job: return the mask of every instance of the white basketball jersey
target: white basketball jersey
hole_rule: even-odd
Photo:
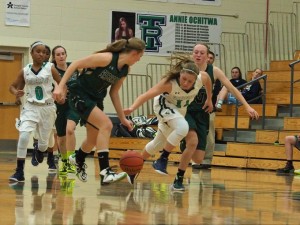
[[[28,64],[27,66],[23,68],[26,87],[26,97],[28,102],[44,103],[49,102],[53,100],[52,95],[53,86],[52,85],[54,81],[53,78],[51,70],[51,63],[47,62],[42,65],[42,66],[40,70],[36,73],[32,71],[32,63]]]
[[[167,93],[159,95],[160,96],[155,97],[154,102],[158,103],[159,104],[161,108],[175,108],[184,116],[186,113],[187,106],[192,102],[197,94],[198,94],[199,90],[203,85],[201,78],[201,72],[197,77],[193,89],[188,92],[185,91],[181,89],[177,81],[178,80],[172,80],[170,81],[172,85],[172,89],[171,93]]]

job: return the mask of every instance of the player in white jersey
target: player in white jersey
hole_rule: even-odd
[[[175,146],[179,145],[180,141],[185,137],[189,129],[188,125],[184,117],[186,112],[187,107],[193,100],[202,86],[205,86],[208,97],[203,108],[205,108],[207,112],[211,112],[213,109],[211,98],[212,94],[212,85],[208,75],[205,71],[200,73],[198,68],[189,58],[181,58],[181,60],[163,77],[161,81],[150,89],[145,93],[139,96],[136,100],[128,109],[124,109],[125,114],[130,114],[142,104],[152,98],[154,98],[154,111],[159,121],[158,126],[158,131],[154,139],[147,144],[143,152],[143,158],[146,159],[157,152],[163,150],[161,157],[153,163],[153,166],[156,171],[162,174],[167,174],[166,169],[167,165],[164,160],[166,154],[169,154]],[[135,176],[130,176],[130,183],[133,183]]]
[[[50,145],[54,146],[54,143],[49,143],[49,138],[55,122],[56,114],[56,107],[52,95],[53,84],[57,84],[53,81],[60,82],[60,76],[56,69],[52,67],[50,63],[44,62],[45,54],[45,44],[39,41],[36,41],[31,46],[31,55],[34,62],[25,66],[19,73],[15,81],[10,85],[10,92],[18,97],[22,97],[25,93],[23,90],[26,84],[26,102],[21,111],[20,119],[16,125],[19,132],[19,137],[17,149],[17,165],[16,172],[8,179],[13,182],[24,182],[24,168],[27,151],[27,147],[30,137],[31,131],[36,131],[39,137],[39,151],[37,151],[36,157],[37,161],[42,162],[43,160],[43,152],[45,152]]]

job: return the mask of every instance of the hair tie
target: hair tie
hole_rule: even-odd
[[[182,71],[184,71],[188,72],[193,73],[198,76],[198,74],[194,71],[190,69],[182,68]]]
[[[38,41],[34,43],[33,43],[30,48],[30,51],[32,51],[34,47],[38,46],[36,45],[41,45],[45,46],[45,45],[42,41]]]

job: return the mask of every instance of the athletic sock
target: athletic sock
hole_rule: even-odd
[[[100,170],[101,172],[104,168],[105,170],[108,166],[109,168],[109,161],[108,157],[109,153],[107,150],[99,150],[98,152],[97,150],[98,159]]]
[[[163,152],[161,154],[160,158],[163,159],[161,158],[165,159],[169,159],[168,158],[170,154],[170,152],[169,152],[164,149],[163,148]]]
[[[17,159],[17,169],[21,171],[24,171],[25,159]]]
[[[223,100],[218,100],[217,107],[217,108],[221,108],[223,103]]]
[[[83,162],[81,163],[85,162],[85,158],[87,157],[88,153],[84,152],[80,147],[79,149],[76,153],[76,161],[79,162]]]
[[[293,168],[293,160],[287,160],[286,167],[289,168]]]
[[[66,153],[61,153],[61,156],[62,160],[67,160],[68,158],[68,154]]]
[[[180,177],[182,176],[183,177],[185,173],[185,170],[178,169],[177,176]]]

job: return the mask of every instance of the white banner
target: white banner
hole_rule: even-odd
[[[7,0],[6,3],[5,25],[24,26],[30,26],[30,0],[10,0],[12,1]]]
[[[166,2],[177,3],[186,4],[203,5],[217,5],[217,6],[221,5],[221,0],[138,0],[141,1],[149,1]]]
[[[191,52],[195,44],[200,42],[214,44],[220,44],[221,38],[221,17],[202,15],[172,14],[162,15],[164,14],[144,13],[136,13],[135,37],[143,39],[146,43],[146,53],[154,55],[170,55],[172,52],[177,51]]]

